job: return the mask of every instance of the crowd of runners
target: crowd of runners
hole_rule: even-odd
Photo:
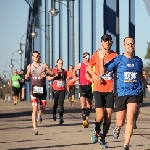
[[[111,35],[105,34],[101,37],[100,46],[91,57],[88,52],[83,52],[83,61],[74,66],[70,65],[68,71],[63,68],[63,60],[59,58],[56,63],[56,67],[51,68],[45,63],[40,62],[41,54],[37,51],[32,52],[32,63],[27,66],[27,73],[25,74],[25,78],[21,77],[17,74],[17,70],[14,70],[14,74],[11,79],[11,83],[12,89],[14,93],[14,104],[16,104],[18,94],[20,87],[25,89],[24,79],[28,80],[31,78],[32,83],[32,87],[30,92],[33,111],[32,112],[33,134],[38,135],[37,121],[42,122],[42,117],[41,115],[45,113],[47,92],[46,89],[46,80],[52,81],[52,86],[54,98],[53,113],[53,118],[54,122],[58,118],[56,112],[59,107],[59,125],[64,123],[63,113],[64,115],[64,110],[65,90],[67,89],[68,93],[69,103],[70,106],[75,106],[75,90],[76,82],[79,82],[79,88],[81,108],[81,114],[83,119],[82,124],[84,128],[88,128],[89,124],[88,120],[92,107],[93,98],[94,96],[95,108],[95,123],[91,136],[92,143],[98,142],[98,138],[101,138],[99,143],[101,148],[108,148],[106,141],[106,136],[108,132],[109,128],[111,124],[111,115],[113,111],[114,105],[116,110],[116,126],[113,131],[113,135],[114,139],[118,139],[119,135],[121,132],[121,128],[125,123],[126,118],[125,137],[124,144],[123,146],[124,150],[129,150],[129,143],[133,132],[133,128],[137,128],[136,121],[138,117],[140,110],[140,105],[143,101],[143,95],[142,84],[144,84],[150,92],[150,86],[146,79],[145,73],[143,70],[143,64],[142,59],[134,55],[134,51],[135,45],[133,37],[126,37],[123,42],[124,46],[124,54],[119,55],[111,49],[113,43]],[[76,73],[79,69],[79,74]],[[24,93],[22,98],[24,100]],[[40,107],[37,105],[40,104]],[[22,81],[22,85],[20,84]]]

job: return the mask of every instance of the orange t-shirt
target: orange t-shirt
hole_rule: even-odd
[[[74,85],[75,85],[74,76],[73,77],[73,72],[71,72],[67,71],[67,78],[70,78],[68,79],[67,80],[67,86]]]
[[[113,76],[113,72],[109,72],[109,73],[103,76],[102,75],[103,80],[104,81],[100,84],[96,82],[94,82],[94,91],[103,92],[112,92],[113,90],[113,81],[114,83]],[[95,72],[99,77],[100,75],[100,59],[97,52],[93,54],[90,60],[89,64],[91,67],[95,66],[96,68]],[[105,56],[104,60],[104,64],[110,61],[119,54],[117,54],[117,53],[111,50],[111,52],[107,55]]]

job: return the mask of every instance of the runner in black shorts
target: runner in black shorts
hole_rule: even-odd
[[[105,58],[104,59],[104,63],[111,61],[113,58],[117,56],[117,53],[112,50],[111,49],[112,43],[112,39],[110,35],[106,34],[101,37],[101,47],[98,51],[93,54],[89,63],[88,68],[88,72],[92,75],[94,82],[94,90],[93,90],[95,101],[96,114],[95,127],[95,132],[92,133],[92,135],[91,139],[93,143],[95,143],[99,140],[98,139],[100,132],[100,125],[103,121],[103,134],[101,135],[100,142],[100,147],[102,148],[106,148],[108,147],[105,141],[106,134],[108,133],[109,127],[111,123],[111,116],[113,109],[114,104],[114,100],[113,85],[114,85],[113,72],[109,72],[105,75],[102,76],[101,73],[100,63],[99,52],[103,50],[106,54]],[[95,72],[93,72],[92,67],[95,66]]]
[[[79,79],[76,76],[76,71],[79,70],[80,70],[80,76],[79,78],[80,82],[79,91],[80,95],[80,99],[82,111],[82,116],[83,120],[82,124],[84,128],[88,128],[89,122],[88,123],[88,118],[90,114],[92,107],[92,102],[93,96],[91,84],[92,84],[92,80],[89,76],[87,72],[87,67],[89,62],[90,56],[91,55],[87,52],[86,52],[84,53],[83,54],[83,62],[78,64],[74,69],[74,78],[77,79]]]

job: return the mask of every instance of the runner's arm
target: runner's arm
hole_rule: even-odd
[[[76,76],[76,71],[79,70],[80,70],[81,64],[80,62],[76,67],[75,65],[75,68],[73,70],[73,74],[74,78],[78,78]]]
[[[27,73],[25,75],[25,79],[27,79],[28,80],[31,76],[31,66],[30,63],[27,67]]]
[[[46,70],[49,74],[51,76],[56,76],[56,75],[50,67],[46,64],[44,64]]]

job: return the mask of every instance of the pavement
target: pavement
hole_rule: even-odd
[[[53,121],[52,118],[52,111],[53,101],[47,101],[47,105],[46,114],[42,116],[43,118],[43,122],[38,124],[39,135],[33,135],[32,128],[32,122],[31,118],[32,110],[31,103],[28,101],[19,102],[15,107],[12,101],[0,101],[0,150],[84,150],[82,149],[89,150],[96,150],[101,149],[98,144],[100,143],[92,144],[90,139],[94,125],[95,112],[93,107],[91,114],[89,118],[90,126],[86,129],[82,127],[82,120],[79,100],[76,100],[75,107],[68,106],[68,100],[65,100],[65,108],[64,121],[65,121],[63,125],[59,125],[59,120]],[[137,123],[138,129],[134,129],[133,135],[130,143],[131,145],[130,150],[150,150],[150,98],[146,98],[143,103],[141,107],[141,113],[138,119]],[[115,125],[115,111],[112,115],[112,122],[107,136],[106,141],[109,147],[108,150],[123,150],[124,138],[124,126],[122,128],[120,136],[118,140],[114,140],[112,136],[112,131]]]

